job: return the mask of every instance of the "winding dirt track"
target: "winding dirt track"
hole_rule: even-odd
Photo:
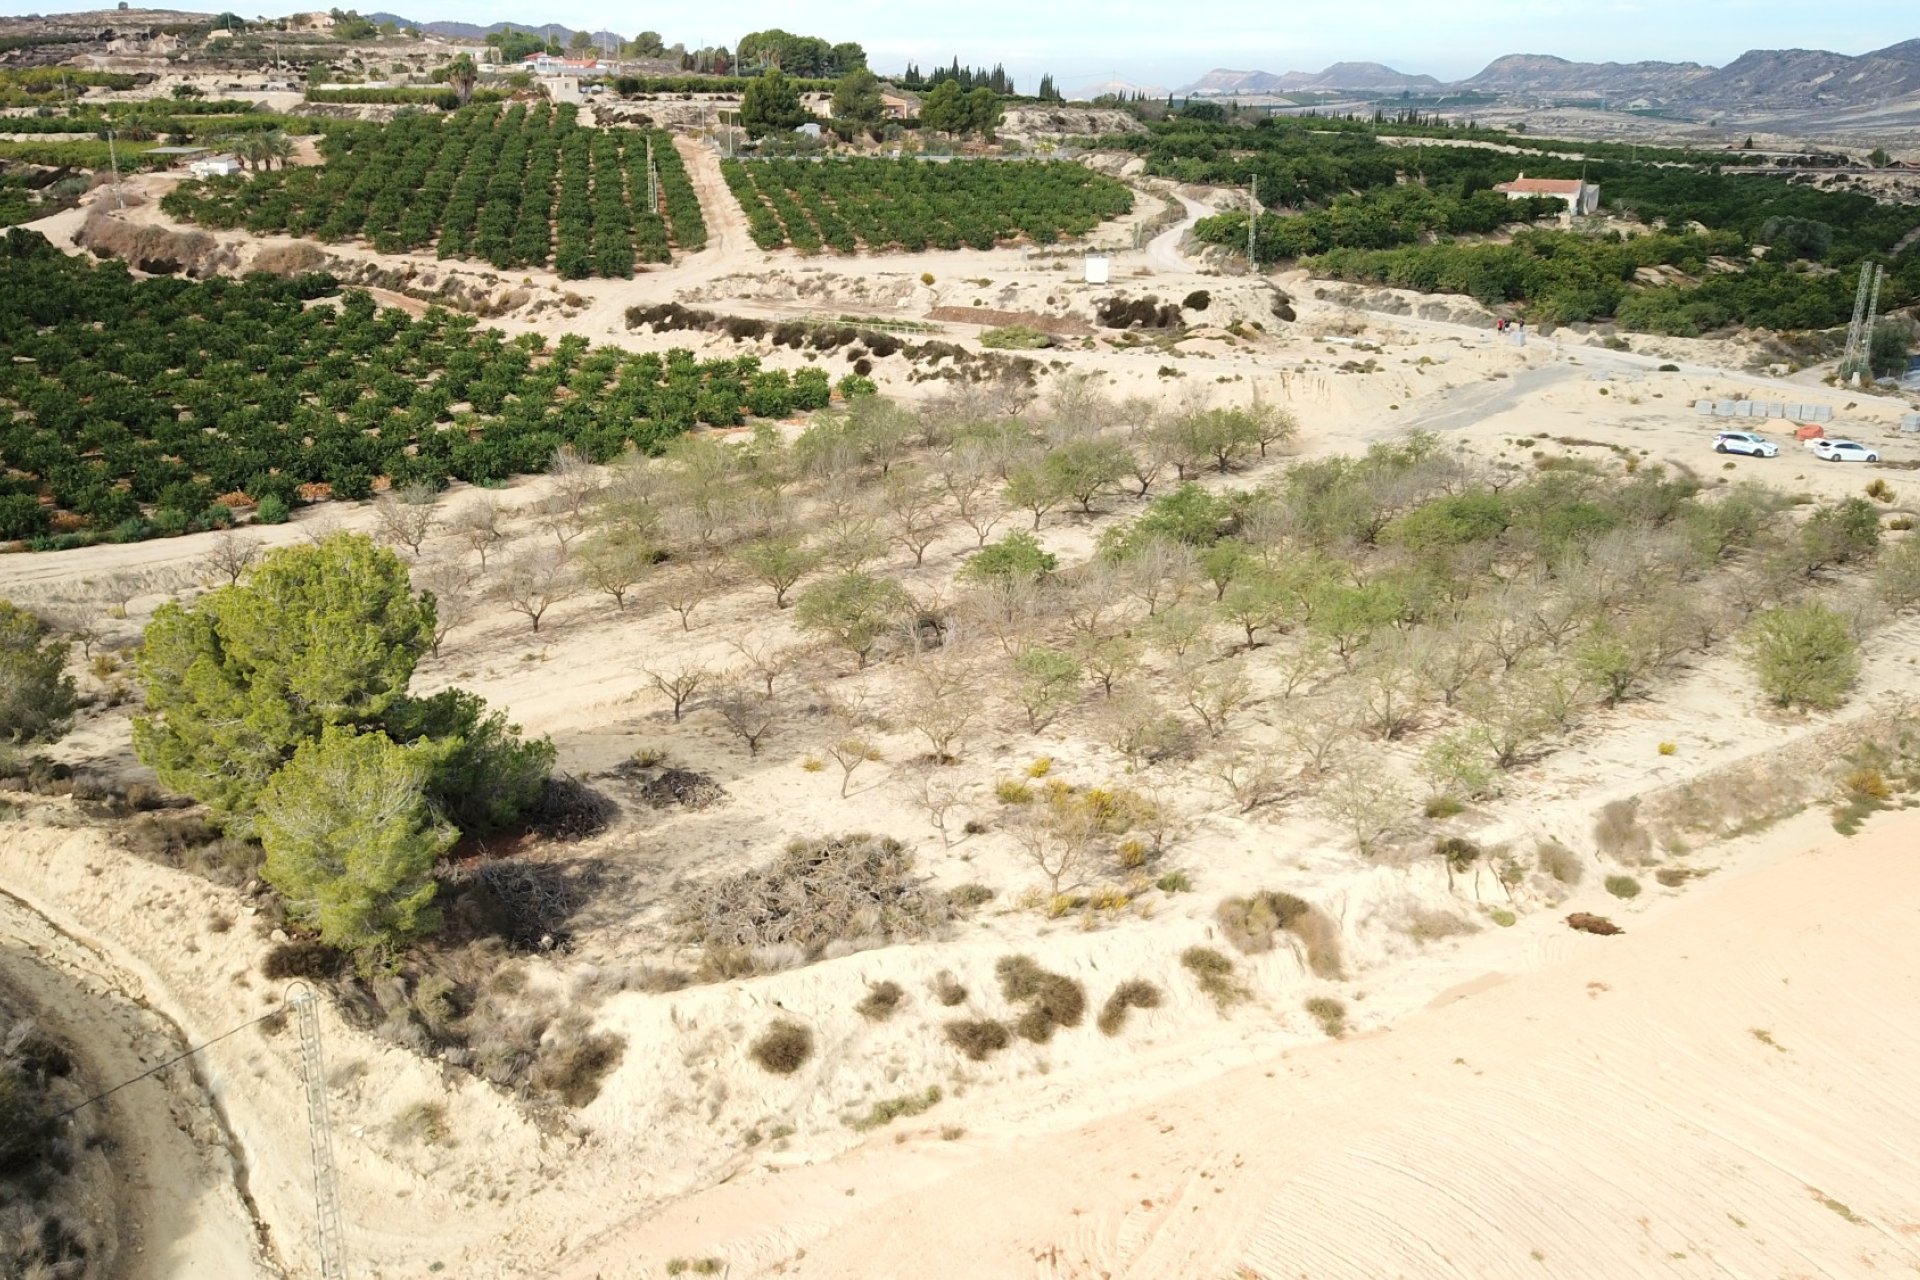
[[[226,1125],[188,1061],[126,1087],[103,1102],[105,1129],[113,1138],[120,1239],[116,1275],[125,1280],[164,1280],[184,1276],[231,1277],[276,1276],[279,1269],[264,1260],[250,1208],[238,1188],[245,1180],[231,1153]],[[10,895],[0,891],[0,981],[32,1007],[34,1019],[74,1052],[93,1091],[103,1091],[181,1053],[186,1046],[174,1024],[124,994],[140,985],[92,948],[59,930]]]
[[[625,1255],[721,1254],[739,1275],[862,1277],[1344,1278],[1419,1277],[1847,1277],[1920,1271],[1920,858],[1911,857],[1920,818],[1905,817],[1700,892],[1621,938],[1573,936],[1566,959],[1533,974],[1482,988],[1381,1035],[1301,1051],[1069,1134],[978,1151],[870,1147],[852,1160],[694,1197],[618,1240]],[[597,1250],[578,1277],[616,1255]]]

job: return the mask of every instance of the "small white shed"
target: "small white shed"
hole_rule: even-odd
[[[200,178],[231,176],[242,172],[242,165],[237,158],[230,156],[217,156],[190,162],[189,169],[193,176]]]
[[[1103,254],[1088,254],[1084,260],[1084,278],[1086,283],[1092,285],[1107,285],[1110,279],[1110,257]]]

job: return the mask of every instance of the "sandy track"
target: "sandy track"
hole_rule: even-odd
[[[618,1242],[626,1256],[722,1255],[741,1273],[847,1277],[1035,1277],[1848,1276],[1920,1270],[1920,1106],[1920,943],[1914,930],[1920,866],[1910,855],[1920,818],[1902,818],[1705,889],[1619,939],[1571,935],[1546,969],[1468,994],[1379,1035],[1297,1051],[1068,1134],[991,1145],[871,1146],[834,1166],[792,1172],[768,1185],[717,1189],[676,1206]],[[1805,841],[1824,825],[1814,814],[1775,834]]]
[[[279,1276],[279,1268],[263,1258],[250,1207],[241,1198],[226,1122],[214,1109],[190,1063],[181,1063],[94,1104],[105,1113],[96,1117],[113,1139],[120,1236],[116,1275],[126,1280],[160,1280],[189,1274],[226,1277]],[[99,1093],[179,1054],[186,1046],[176,1025],[125,994],[139,985],[96,952],[57,929],[11,896],[0,892],[0,979],[32,1007],[35,1019],[79,1056],[90,1090]]]

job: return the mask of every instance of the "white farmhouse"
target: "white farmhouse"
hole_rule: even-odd
[[[1596,183],[1589,183],[1579,179],[1556,179],[1528,178],[1522,171],[1513,182],[1497,185],[1494,189],[1505,194],[1509,200],[1544,197],[1557,198],[1567,205],[1569,213],[1576,215],[1588,215],[1598,211],[1601,187]]]
[[[226,177],[242,172],[241,162],[234,156],[216,156],[192,161],[188,166],[192,175],[197,178]]]

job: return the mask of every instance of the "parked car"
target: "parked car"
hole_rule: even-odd
[[[1858,443],[1847,440],[1821,438],[1813,445],[1815,455],[1822,460],[1838,462],[1848,461],[1874,463],[1880,461],[1878,452]]]
[[[1722,453],[1735,453],[1766,458],[1778,456],[1779,449],[1776,444],[1755,433],[1731,431],[1716,434],[1714,443],[1715,451]]]

